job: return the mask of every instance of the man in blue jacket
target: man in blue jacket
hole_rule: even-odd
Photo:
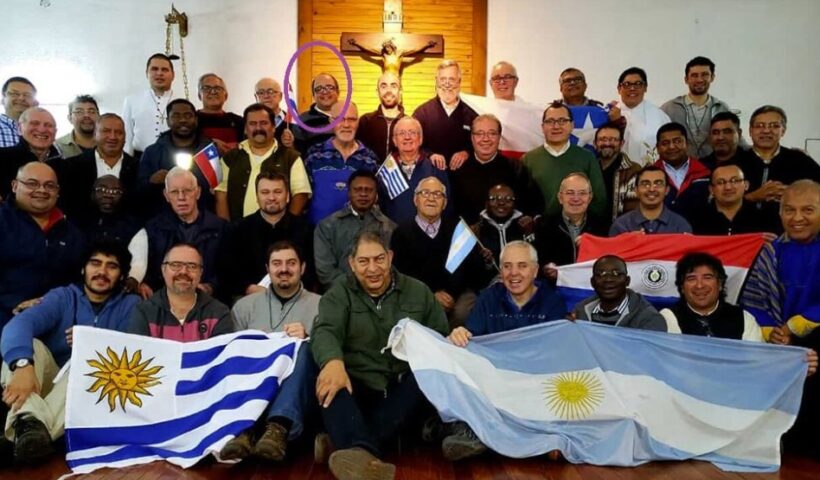
[[[2,401],[11,408],[5,426],[5,436],[14,442],[14,457],[20,463],[33,463],[46,457],[53,451],[52,441],[63,435],[67,379],[65,374],[55,384],[55,375],[70,358],[74,326],[79,325],[110,329],[126,332],[131,311],[140,299],[136,295],[125,294],[122,288],[128,275],[131,255],[122,244],[104,239],[91,245],[82,270],[82,283],[53,289],[46,294],[40,303],[24,311],[12,319],[3,330],[0,346],[4,360],[0,380],[4,386]]]

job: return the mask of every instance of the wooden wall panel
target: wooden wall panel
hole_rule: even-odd
[[[458,61],[462,69],[462,91],[484,95],[486,86],[486,0],[403,0],[404,33],[443,34],[445,38],[445,51],[443,56],[427,56],[420,62],[406,67],[402,73],[405,109],[411,113],[417,106],[435,95],[435,70],[440,60],[453,58]],[[314,40],[323,40],[338,48],[341,32],[382,32],[383,0],[299,0],[299,45]],[[311,104],[310,85],[311,78],[320,72],[329,72],[340,81],[340,98],[347,94],[343,67],[328,49],[314,48],[311,53],[300,57],[298,72],[298,103],[301,112]],[[358,104],[360,114],[374,110],[378,105],[376,83],[381,72],[380,59],[378,64],[370,62],[358,55],[344,55],[350,67],[353,79],[353,100]]]

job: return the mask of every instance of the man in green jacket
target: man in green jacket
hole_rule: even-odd
[[[382,446],[396,435],[401,427],[412,420],[416,411],[426,402],[407,363],[397,359],[389,352],[382,352],[392,328],[402,319],[408,317],[445,335],[449,332],[446,316],[429,288],[416,279],[403,275],[392,269],[393,252],[387,248],[378,234],[366,230],[355,238],[348,261],[352,272],[346,278],[336,281],[320,300],[318,320],[313,329],[312,351],[317,364],[321,369],[316,386],[317,397],[322,409],[325,426],[337,451],[330,456],[330,470],[339,479],[365,478],[394,479],[395,466],[378,459]]]

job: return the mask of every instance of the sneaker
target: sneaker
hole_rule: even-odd
[[[285,457],[287,446],[288,432],[286,428],[278,423],[274,422],[268,422],[265,431],[256,443],[253,449],[253,455],[267,460],[276,461],[282,461]]]
[[[32,416],[28,415],[19,417],[13,422],[13,428],[15,433],[14,448],[14,456],[16,461],[25,464],[32,464],[41,461],[53,453],[53,447],[52,440],[47,428],[43,423]]]
[[[442,442],[442,451],[445,458],[450,461],[457,461],[479,455],[487,451],[487,447],[478,438],[472,429],[464,422],[457,422],[453,427],[452,434],[446,437]]]
[[[314,463],[319,464],[327,464],[330,456],[335,450],[328,433],[318,433],[314,439]]]
[[[422,432],[421,436],[423,441],[428,443],[441,442],[448,433],[448,424],[443,423],[443,422],[438,414],[434,414],[426,419],[422,427]]]
[[[252,447],[252,429],[249,428],[236,437],[230,440],[221,450],[218,457],[222,460],[241,460],[247,457],[251,453]]]
[[[339,480],[394,480],[396,467],[392,464],[384,462],[380,460],[365,449],[357,447],[347,449],[339,450],[330,455],[329,462],[329,467],[334,476]]]

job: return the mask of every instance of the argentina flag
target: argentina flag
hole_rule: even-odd
[[[217,453],[229,440],[254,424],[277,393],[280,384],[292,371],[301,340],[249,330],[191,343],[183,343],[76,325],[73,330],[74,343],[68,376],[65,435],[67,447],[66,461],[74,473],[87,473],[102,467],[122,467],[164,460],[184,468],[190,467],[208,454]]]
[[[407,318],[394,327],[388,343],[394,357],[408,361],[421,390],[446,422],[464,420],[487,446],[506,457],[525,458],[559,450],[569,462],[611,466],[635,466],[652,461],[692,459],[711,462],[723,470],[757,472],[776,471],[780,464],[780,437],[795,423],[807,370],[805,349],[754,342],[668,334],[584,322],[554,321],[496,334],[474,337],[466,348],[456,347],[439,334]]]

